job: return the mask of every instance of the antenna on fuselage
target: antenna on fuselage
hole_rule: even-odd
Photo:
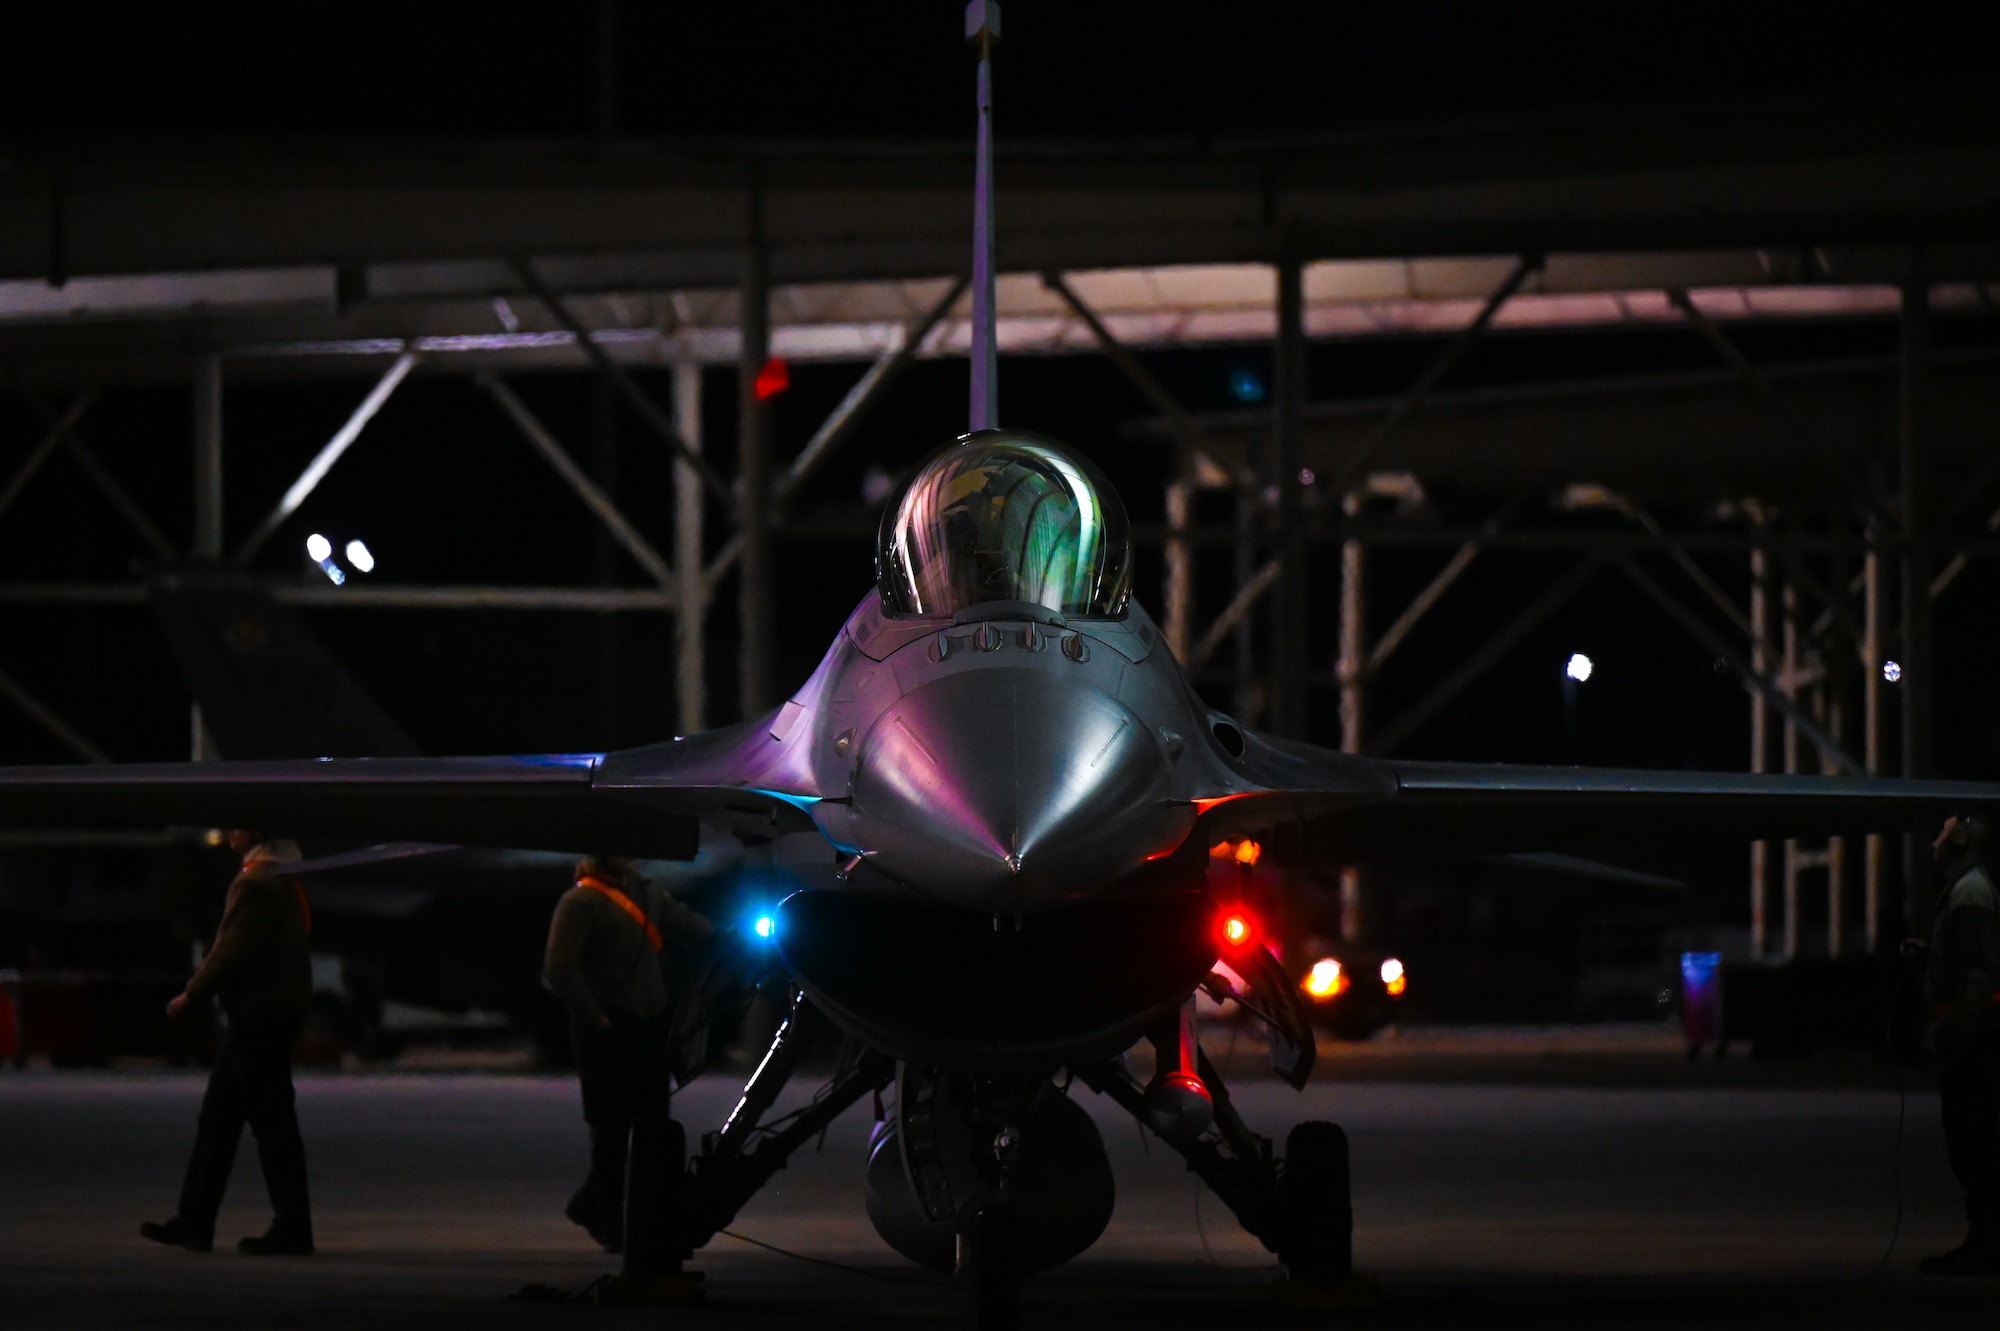
[[[991,82],[992,49],[1001,36],[1001,18],[999,0],[970,0],[966,10],[966,39],[978,49],[977,107],[978,111],[972,292],[970,430],[997,429],[997,356],[992,175],[992,105]]]

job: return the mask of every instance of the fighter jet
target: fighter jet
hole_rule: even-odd
[[[295,835],[690,858],[702,823],[786,845],[797,887],[772,914],[770,934],[793,1000],[786,1019],[721,1130],[703,1137],[667,1199],[665,1245],[683,1260],[717,1234],[792,1152],[859,1100],[894,1085],[894,1112],[870,1139],[866,1209],[883,1239],[916,1262],[963,1276],[979,1326],[1011,1325],[1019,1279],[1087,1250],[1110,1220],[1115,1184],[1094,1122],[1073,1098],[1078,1084],[1113,1099],[1161,1136],[1299,1281],[1340,1281],[1350,1272],[1346,1139],[1331,1122],[1293,1126],[1281,1154],[1243,1120],[1197,1038],[1190,1011],[1197,990],[1240,1003],[1272,1024],[1277,1072],[1303,1086],[1315,1048],[1302,1000],[1243,904],[1211,891],[1210,847],[1249,834],[1296,861],[1334,866],[1408,848],[1476,853],[1595,850],[1640,834],[1752,838],[1912,829],[2000,804],[2000,785],[1383,761],[1259,734],[1201,700],[1132,593],[1132,541],[1119,496],[1086,454],[1040,433],[995,428],[988,175],[980,158],[972,431],[937,450],[885,506],[876,577],[810,677],[780,708],[732,727],[611,753],[0,769],[0,823],[13,826],[247,825]],[[830,1026],[850,1052],[809,1107],[779,1122],[762,1122],[808,1043]],[[1157,1070],[1141,1084],[1120,1056],[1145,1038]],[[990,44],[981,33],[982,146]]]

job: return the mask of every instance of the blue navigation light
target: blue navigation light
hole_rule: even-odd
[[[1263,380],[1254,370],[1247,368],[1238,368],[1231,371],[1229,378],[1230,393],[1240,402],[1251,403],[1262,402],[1267,394]]]
[[[775,934],[775,920],[770,914],[758,916],[753,927],[758,938],[769,939]]]

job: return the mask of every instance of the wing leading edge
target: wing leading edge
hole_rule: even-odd
[[[97,829],[140,826],[248,826],[288,835],[374,842],[408,841],[570,852],[600,851],[648,858],[693,859],[701,820],[751,826],[774,834],[812,828],[796,797],[701,780],[697,771],[675,780],[673,752],[640,751],[649,781],[633,784],[629,755],[300,760],[56,767],[0,768],[0,825]]]
[[[1375,760],[1252,734],[1237,765],[1247,782],[1214,798],[1200,825],[1202,835],[1296,823],[1308,857],[1347,864],[1387,857],[1550,851],[1616,851],[1633,844],[1694,837],[1741,840],[1933,830],[1950,814],[2000,811],[2000,783],[1768,775]]]

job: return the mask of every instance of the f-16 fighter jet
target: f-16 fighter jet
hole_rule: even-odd
[[[719,1232],[786,1158],[847,1107],[894,1084],[894,1108],[866,1161],[868,1215],[888,1243],[920,1264],[962,1273],[980,1326],[1011,1324],[1018,1279],[1087,1250],[1110,1219],[1114,1181],[1093,1120],[1071,1097],[1078,1085],[1110,1097],[1160,1133],[1298,1281],[1346,1277],[1351,1229],[1345,1137],[1329,1122],[1293,1126],[1281,1153],[1240,1118],[1191,1025],[1193,995],[1233,997],[1271,1022],[1279,1075],[1302,1086],[1314,1058],[1309,1018],[1248,909],[1209,892],[1210,847],[1249,834],[1298,863],[1348,864],[1388,851],[1589,851],[1637,834],[1776,837],[1932,828],[1946,815],[2000,807],[2000,785],[1385,761],[1343,754],[1250,731],[1199,698],[1132,593],[1132,553],[1124,507],[1087,455],[1047,436],[995,426],[988,182],[982,153],[975,277],[974,429],[937,451],[888,504],[878,537],[877,576],[807,682],[777,710],[732,727],[613,753],[0,769],[0,821],[10,826],[249,825],[280,834],[690,858],[702,823],[778,840],[804,836],[820,847],[770,921],[792,1007],[730,1117],[666,1183],[646,1225],[628,1221],[627,1276],[659,1280]],[[854,1052],[811,1106],[780,1123],[762,1123],[810,1038],[831,1026]],[[1139,1039],[1154,1044],[1156,1072],[1141,1084],[1119,1059]]]

